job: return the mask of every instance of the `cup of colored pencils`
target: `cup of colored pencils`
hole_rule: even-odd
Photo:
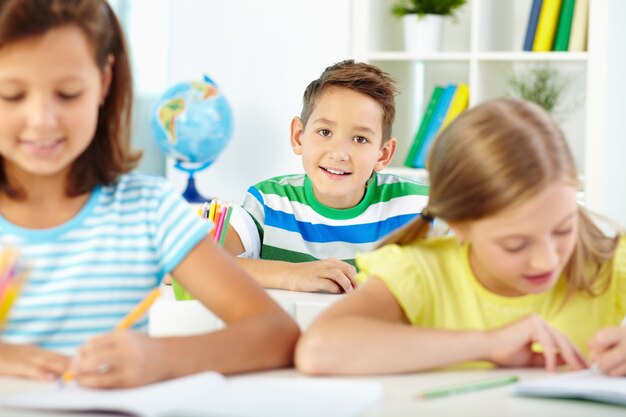
[[[209,202],[205,202],[199,210],[198,212],[199,216],[213,223],[213,227],[209,233],[214,242],[223,247],[229,225],[230,218],[233,210],[233,205],[216,199],[214,199]],[[194,298],[174,279],[172,279],[172,287],[176,300],[190,300]]]
[[[7,248],[0,248],[0,328],[3,328],[9,316],[11,309],[15,302],[19,297],[22,288],[28,277],[30,270],[20,259],[18,250],[14,248],[9,247]]]

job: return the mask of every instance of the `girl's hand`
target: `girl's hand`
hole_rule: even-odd
[[[589,342],[590,354],[591,359],[599,368],[603,373],[613,376],[622,376],[626,375],[626,327],[621,327],[617,326],[602,329],[597,332]]]
[[[332,258],[328,258],[322,260],[298,263],[293,263],[287,266],[289,269],[289,273],[285,274],[287,281],[284,288],[297,291],[316,292],[343,293],[351,293],[356,286],[356,269],[351,265],[338,259]]]
[[[574,370],[580,370],[588,367],[588,363],[582,354],[569,338],[547,324],[541,316],[533,314],[509,325],[489,332],[488,337],[491,348],[489,358],[494,363],[499,366],[511,367],[544,366],[549,371],[553,371],[560,365],[567,365]],[[535,343],[541,344],[543,352],[535,352],[532,348]]]
[[[80,348],[72,362],[72,370],[78,383],[85,386],[103,388],[118,388],[139,386],[163,380],[168,378],[163,366],[164,358],[160,350],[159,340],[131,331],[121,330],[93,338]]]
[[[51,381],[59,377],[70,365],[70,358],[60,354],[31,345],[17,345],[0,342],[0,374],[4,375]]]

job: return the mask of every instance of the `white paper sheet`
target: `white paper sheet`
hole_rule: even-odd
[[[114,412],[143,417],[207,417],[211,416],[230,417],[351,417],[360,415],[368,408],[382,399],[382,386],[377,382],[326,378],[283,378],[244,376],[228,379],[215,372],[208,372],[139,388],[120,390],[93,390],[71,385],[61,389],[53,385],[46,389],[6,398],[2,405],[30,409],[68,411],[99,411]]]
[[[563,398],[578,398],[611,403],[620,404],[626,406],[626,377],[611,377],[589,370],[583,371],[569,372],[553,377],[533,381],[521,382],[514,387],[515,392],[522,395]]]

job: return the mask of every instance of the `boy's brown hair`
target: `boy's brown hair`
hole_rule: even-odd
[[[337,87],[349,89],[369,96],[379,104],[383,112],[382,125],[383,138],[382,144],[386,143],[391,137],[393,124],[395,117],[395,97],[399,92],[395,81],[390,75],[374,65],[356,62],[352,60],[345,60],[326,68],[318,79],[311,82],[304,92],[301,116],[302,124],[306,126],[308,119],[312,113],[317,102],[321,95],[329,89]]]
[[[127,49],[121,25],[106,0],[8,0],[0,2],[0,50],[10,44],[34,36],[40,36],[53,29],[68,26],[76,26],[84,33],[93,51],[96,64],[102,70],[107,64],[109,56],[113,56],[112,79],[109,91],[99,110],[97,128],[93,139],[89,146],[72,164],[66,191],[69,196],[79,195],[92,190],[96,185],[114,183],[121,174],[131,171],[136,166],[141,156],[141,152],[132,151],[130,145],[131,112],[132,104],[132,79]],[[0,155],[0,191],[14,198],[23,196],[23,191],[19,189],[19,184],[10,184],[4,169],[4,161]]]

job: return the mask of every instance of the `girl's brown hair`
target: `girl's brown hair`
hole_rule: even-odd
[[[391,235],[383,243],[408,244],[427,235],[430,227],[429,216],[437,217],[449,223],[460,224],[493,215],[504,209],[533,197],[546,187],[557,181],[577,186],[578,182],[575,164],[572,155],[562,132],[545,110],[533,103],[510,99],[497,99],[475,107],[463,113],[441,133],[433,145],[429,155],[430,195],[425,214]],[[596,277],[601,267],[613,256],[618,238],[606,236],[592,220],[584,207],[579,207],[579,234],[576,247],[563,273],[568,277],[570,294],[581,288],[595,295],[605,287],[596,285]]]
[[[70,25],[78,27],[85,35],[93,50],[95,62],[101,70],[106,67],[109,55],[115,59],[112,68],[112,80],[108,94],[99,110],[98,122],[94,138],[86,150],[73,162],[67,184],[67,195],[73,196],[88,192],[96,185],[114,183],[120,175],[129,171],[136,167],[142,152],[132,151],[130,146],[132,95],[132,82],[129,59],[122,29],[120,23],[106,0],[5,0],[0,3],[0,49],[14,42],[34,36],[40,36],[53,29]],[[18,197],[23,194],[16,184],[9,184],[4,167],[4,162],[0,156],[0,192],[4,192],[13,197]]]
[[[397,85],[390,75],[379,68],[369,64],[356,62],[352,60],[345,60],[326,68],[319,78],[313,81],[307,86],[303,98],[303,106],[301,114],[302,123],[305,127],[316,103],[320,96],[329,89],[336,87],[345,88],[364,94],[374,99],[380,106],[383,112],[382,129],[383,135],[382,144],[386,143],[392,136],[392,127],[395,117],[395,97],[398,93]]]

